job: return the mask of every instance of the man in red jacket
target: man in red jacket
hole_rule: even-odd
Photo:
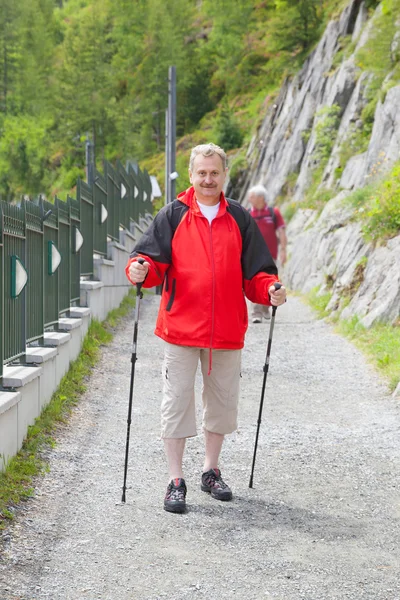
[[[232,492],[221,476],[219,457],[225,435],[234,431],[237,426],[241,351],[248,322],[245,295],[253,302],[278,306],[285,302],[286,292],[283,286],[277,291],[273,284],[278,281],[276,265],[253,219],[239,203],[226,199],[222,191],[227,171],[225,151],[211,143],[193,147],[190,158],[189,175],[192,186],[180,194],[176,200],[163,208],[136,245],[126,268],[127,277],[134,284],[141,282],[148,288],[163,284],[163,288],[155,333],[165,341],[165,354],[163,368],[164,390],[161,408],[161,425],[169,471],[169,482],[164,500],[164,510],[180,513],[186,510],[186,488],[182,466],[186,438],[196,435],[194,387],[196,370],[200,359],[203,378],[203,427],[205,439],[205,458],[200,488],[217,500],[231,500]],[[139,257],[146,259],[142,265],[136,261]]]
[[[255,220],[271,253],[274,260],[279,268],[285,264],[286,260],[286,255],[287,239],[284,219],[278,208],[268,205],[268,193],[266,188],[261,185],[257,185],[249,189],[248,194],[248,200],[251,206],[250,214]],[[269,307],[261,304],[254,303],[252,306],[252,319],[253,323],[261,323],[263,315],[266,319],[270,319]]]

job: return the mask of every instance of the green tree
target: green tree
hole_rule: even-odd
[[[276,50],[283,50],[288,52],[292,52],[298,49],[302,51],[307,51],[314,42],[318,39],[320,32],[320,26],[324,17],[323,8],[323,3],[319,0],[275,0],[276,10],[275,18],[273,21],[273,38]]]
[[[116,0],[112,9],[114,16],[114,29],[113,34],[118,50],[113,60],[114,72],[114,83],[123,93],[118,96],[112,110],[122,139],[124,135],[121,127],[131,135],[130,144],[124,144],[132,152],[147,155],[163,148],[165,125],[164,118],[168,100],[168,67],[174,65],[177,71],[178,117],[178,129],[182,132],[188,114],[187,103],[181,103],[194,80],[188,56],[192,53],[190,41],[192,35],[195,4],[190,0],[179,0],[167,4],[162,0],[139,1],[134,7],[126,5],[126,0]]]
[[[45,181],[49,184],[48,143],[48,137],[47,132],[50,125],[46,118],[39,118],[26,115],[7,115],[3,122],[3,132],[0,138],[0,192],[8,198],[20,195],[24,193],[35,194],[43,191],[43,185]]]
[[[234,2],[223,0],[216,2],[212,0],[203,0],[201,12],[209,21],[208,26],[209,30],[207,44],[203,44],[203,54],[213,60],[213,71],[210,92],[214,101],[218,101],[226,94],[238,89],[237,68],[248,50],[247,39],[251,30],[252,17],[254,16],[254,2],[250,0],[238,0]]]
[[[243,141],[243,134],[237,122],[227,104],[224,104],[218,112],[215,129],[216,137],[216,143],[222,147],[227,151],[235,148],[239,148]]]
[[[0,110],[4,115],[12,109],[14,85],[16,76],[21,61],[20,10],[22,1],[16,2],[13,0],[1,0],[0,3]]]
[[[108,118],[108,107],[112,100],[110,68],[113,54],[113,44],[109,33],[110,25],[106,0],[98,0],[68,15],[68,25],[65,30],[64,39],[59,49],[58,63],[55,75],[57,89],[54,104],[57,120],[57,136],[62,142],[65,152],[73,152],[79,165],[84,165],[84,138],[89,132],[94,143],[96,156],[99,160],[104,156],[108,136],[113,127],[112,120]]]
[[[22,59],[19,63],[15,84],[15,111],[37,115],[51,112],[51,107],[53,90],[52,85],[53,58],[55,53],[56,33],[56,24],[54,18],[54,0],[23,0],[23,6],[20,15],[20,50]]]
[[[54,43],[52,14],[54,9],[52,0],[21,0],[15,1],[1,0],[0,23],[0,184],[1,192],[9,197],[23,191],[30,193],[38,192],[47,176],[49,136],[52,125],[51,110],[49,103],[51,97],[50,86],[50,78]]]

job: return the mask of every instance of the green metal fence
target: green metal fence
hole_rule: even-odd
[[[41,344],[45,330],[57,329],[59,317],[68,315],[71,306],[80,305],[80,278],[93,278],[94,254],[107,256],[107,241],[112,240],[119,241],[120,229],[130,230],[133,221],[139,222],[140,217],[152,212],[151,197],[151,181],[147,172],[131,165],[125,170],[120,162],[115,167],[106,162],[104,166],[104,175],[94,170],[93,182],[87,183],[79,179],[77,183],[76,199],[68,196],[66,202],[56,197],[53,203],[40,197],[36,202],[23,201],[18,205],[0,202],[0,335],[0,381],[4,364],[23,360],[27,344]]]
[[[140,174],[141,178],[141,182],[144,192],[143,203],[144,201],[143,208],[144,212],[151,214],[152,212],[152,186],[150,177],[146,169],[142,172],[138,167]]]
[[[119,241],[120,212],[121,204],[121,188],[119,179],[116,172],[108,161],[105,161],[104,166],[104,174],[107,192],[108,213],[107,224],[107,234],[109,238],[115,241]]]
[[[70,206],[68,202],[64,202],[56,197],[55,202],[58,213],[58,250],[62,258],[61,262],[58,268],[59,290],[59,300],[58,305],[59,314],[68,313],[71,303],[71,229]]]
[[[0,206],[0,266],[2,273],[4,272],[3,257],[3,243],[2,210]],[[3,326],[4,322],[3,315],[3,277],[0,277],[0,332],[3,333]],[[3,356],[3,337],[1,334],[0,345],[0,377],[2,376]]]
[[[1,215],[3,238],[3,282],[4,286],[3,323],[3,347],[4,355],[3,360],[12,361],[22,356],[25,351],[26,330],[25,307],[25,285],[24,280],[26,276],[25,255],[25,225],[24,212],[20,207],[1,202]]]
[[[43,211],[41,205],[26,201],[22,204],[25,212],[26,226],[26,253],[25,255],[26,267],[29,276],[26,287],[26,300],[27,344],[42,338],[44,330],[44,270]]]
[[[140,180],[140,177],[135,170],[131,164],[128,168],[128,173],[133,185],[133,196],[136,208],[134,219],[137,223],[139,220],[139,215],[142,214],[144,215],[143,204],[143,187]]]
[[[81,275],[88,277],[93,276],[94,266],[93,258],[94,238],[94,210],[93,191],[92,187],[80,179],[78,179],[77,186],[77,201],[80,207],[81,221],[81,226],[80,231],[83,239],[83,243],[80,250],[81,262]]]
[[[48,215],[44,222],[44,296],[45,300],[44,305],[44,326],[48,328],[57,324],[59,316],[59,302],[60,298],[59,291],[59,276],[58,267],[60,266],[62,259],[59,249],[59,227],[58,206],[45,200],[40,200],[44,215]]]
[[[68,196],[67,200],[70,210],[70,291],[70,305],[78,305],[80,298],[80,287],[81,261],[80,245],[83,240],[82,234],[80,230],[81,221],[80,216],[80,203],[75,199]]]
[[[94,251],[98,254],[106,256],[107,252],[107,230],[108,208],[107,187],[105,178],[97,170],[95,173],[93,188],[94,210]]]
[[[120,162],[118,160],[116,167],[120,185],[120,217],[119,221],[121,226],[129,231],[131,216],[133,217],[135,208],[134,206],[133,189],[132,182],[128,174]]]

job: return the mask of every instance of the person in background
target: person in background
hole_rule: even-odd
[[[261,185],[257,185],[249,189],[247,198],[251,206],[250,213],[256,222],[269,249],[274,260],[279,268],[285,264],[286,260],[287,237],[286,236],[285,222],[278,208],[268,205],[268,193],[265,187]],[[269,306],[253,303],[252,308],[252,323],[261,323],[263,318],[270,319]]]
[[[227,158],[224,150],[215,144],[201,144],[192,149],[189,165],[191,187],[179,194],[178,198],[161,209],[150,226],[137,243],[126,266],[126,275],[133,285],[143,281],[143,288],[163,285],[155,333],[164,340],[163,393],[161,404],[161,430],[169,471],[169,481],[164,499],[164,510],[180,514],[185,511],[187,490],[182,465],[186,439],[196,435],[195,392],[195,375],[200,361],[203,381],[203,425],[205,445],[205,455],[200,484],[201,489],[217,500],[227,501],[232,498],[232,491],[222,478],[219,459],[224,437],[236,430],[242,348],[248,321],[245,295],[254,302],[277,306],[286,302],[285,286],[278,289],[273,286],[278,280],[276,266],[259,230],[247,210],[237,202],[226,199],[222,190],[227,175]],[[143,265],[138,262],[139,258],[145,259]]]

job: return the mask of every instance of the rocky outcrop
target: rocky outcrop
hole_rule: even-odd
[[[288,227],[289,250],[290,258],[281,277],[290,288],[306,293],[317,286],[320,294],[328,292],[332,294],[328,308],[332,313],[337,311],[340,317],[345,319],[357,316],[366,328],[378,321],[395,323],[400,315],[400,235],[388,241],[387,245],[376,248],[365,242],[362,236],[359,223],[354,222],[352,218],[352,208],[345,200],[348,193],[342,191],[335,199],[329,202],[319,217],[315,210],[298,210]]]
[[[346,189],[352,189],[363,186],[370,181],[378,176],[381,176],[388,171],[395,161],[399,159],[400,155],[400,114],[399,110],[400,102],[400,85],[390,89],[387,93],[384,102],[379,102],[375,115],[373,130],[367,152],[350,158],[340,180],[340,187]]]
[[[341,318],[349,318],[353,316],[358,316],[364,326],[368,327],[377,321],[386,321],[394,324],[400,316],[400,235],[395,238],[389,240],[385,246],[379,247],[370,252],[364,273],[363,279],[357,292],[352,298],[350,304],[341,312]]]

